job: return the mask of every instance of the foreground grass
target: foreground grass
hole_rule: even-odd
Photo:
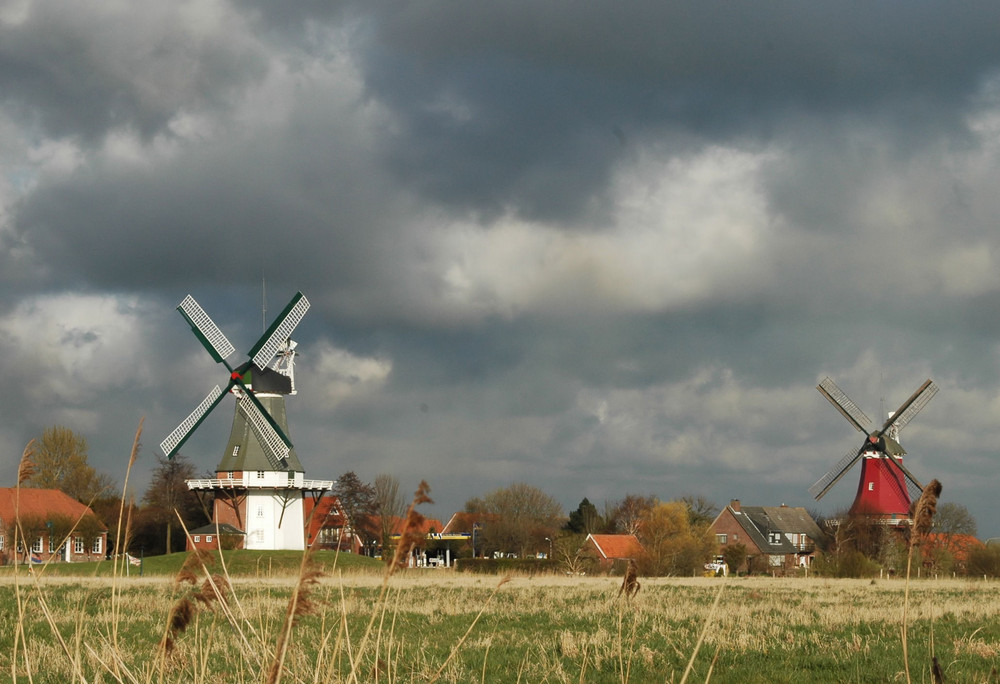
[[[387,682],[434,681],[465,682],[680,682],[724,579],[644,579],[641,593],[631,603],[616,599],[619,580],[612,578],[517,577],[497,590],[497,578],[460,576],[444,570],[410,572],[391,578],[388,598],[380,604],[381,575],[336,569],[311,590],[315,611],[297,617],[285,663],[284,681],[309,682],[374,681]],[[24,682],[30,666],[33,682],[264,682],[296,577],[276,572],[273,560],[266,572],[262,566],[231,573],[230,620],[219,606],[198,610],[160,670],[156,657],[170,611],[181,591],[167,575],[119,580],[121,612],[110,611],[111,579],[61,577],[48,572],[37,582],[18,576],[25,609],[24,628],[29,660],[17,659],[17,678]],[[900,624],[903,581],[771,579],[726,579],[725,590],[687,681],[702,682],[885,682],[902,680]],[[913,681],[929,683],[932,648],[950,681],[994,682],[1000,658],[1000,595],[997,584],[942,580],[911,583],[909,644]],[[13,678],[11,656],[18,617],[11,576],[0,577],[0,677]],[[66,646],[60,645],[42,611],[44,604]],[[452,650],[475,625],[452,658]]]

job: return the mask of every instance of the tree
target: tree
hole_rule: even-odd
[[[33,459],[36,471],[24,484],[29,487],[59,490],[81,502],[87,504],[100,495],[114,489],[114,481],[110,476],[97,472],[88,462],[88,446],[85,438],[62,426],[54,426],[44,430],[42,437],[37,442],[38,446]]]
[[[938,505],[933,524],[933,531],[944,536],[949,546],[953,537],[957,535],[966,535],[975,537],[977,533],[977,523],[974,517],[964,505],[950,502],[946,502]]]
[[[380,530],[380,538],[384,558],[391,545],[390,539],[393,529],[394,520],[400,519],[406,514],[407,504],[399,489],[399,481],[394,476],[387,474],[380,474],[375,478],[373,504],[379,520]]]
[[[188,529],[207,524],[209,521],[196,494],[187,487],[186,480],[195,479],[197,475],[195,467],[183,454],[178,454],[172,459],[157,457],[157,467],[153,472],[150,484],[143,497],[143,502],[146,506],[144,520],[158,524],[163,531],[162,544],[155,540],[155,535],[150,535],[148,531],[146,537],[152,537],[150,550],[162,548],[166,554],[183,549],[183,533],[178,516],[183,520]],[[173,538],[177,532],[177,541]]]
[[[539,489],[524,483],[515,483],[508,487],[495,490],[481,499],[470,499],[466,504],[466,511],[486,514],[490,517],[481,536],[484,551],[498,551],[506,553],[515,553],[522,557],[541,548],[549,548],[546,539],[554,539],[564,520],[561,507],[557,501]]]
[[[598,531],[603,524],[603,521],[595,506],[585,497],[580,503],[577,509],[571,512],[566,527],[566,529],[574,533],[587,535]]]
[[[701,495],[685,495],[680,500],[687,507],[689,518],[692,526],[701,524],[710,525],[715,519],[720,511],[718,506]]]
[[[605,516],[607,528],[613,533],[637,535],[642,518],[645,512],[659,503],[658,499],[652,495],[645,497],[628,493],[622,500],[607,508],[607,512]]]
[[[645,551],[640,563],[643,574],[654,576],[673,575],[689,575],[701,567],[713,557],[716,549],[716,542],[708,527],[703,525],[691,525],[687,505],[679,501],[667,503],[661,503],[645,511],[639,526],[639,537]]]
[[[339,501],[351,531],[359,536],[364,544],[372,540],[378,533],[372,522],[376,514],[375,503],[376,492],[373,486],[364,482],[351,470],[339,477],[332,491]]]
[[[722,552],[723,559],[730,571],[735,574],[739,572],[746,562],[748,555],[748,549],[744,544],[740,543],[726,545]]]

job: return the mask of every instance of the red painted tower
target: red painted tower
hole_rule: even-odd
[[[852,515],[861,515],[894,516],[904,518],[909,514],[911,500],[905,476],[901,468],[901,458],[886,456],[877,452],[866,452],[862,458],[862,469],[857,494],[849,512]]]

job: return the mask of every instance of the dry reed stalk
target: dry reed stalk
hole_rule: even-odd
[[[292,630],[299,617],[314,612],[316,608],[316,604],[312,597],[312,593],[318,584],[323,573],[317,569],[313,561],[313,554],[316,547],[317,536],[303,554],[297,581],[288,603],[284,620],[275,651],[275,655],[270,666],[267,679],[267,684],[276,684],[280,683]]]
[[[901,640],[903,656],[905,677],[908,684],[912,681],[910,673],[908,658],[908,618],[909,588],[913,554],[915,549],[923,540],[930,531],[933,525],[933,518],[936,512],[938,499],[942,490],[942,485],[937,479],[933,479],[924,488],[920,497],[913,506],[911,514],[912,524],[909,543],[902,615]]]
[[[20,643],[23,649],[25,672],[30,684],[33,680],[30,662],[28,656],[27,643],[24,627],[25,610],[20,588],[18,569],[15,555],[15,567],[13,572],[15,593],[18,615],[18,622],[14,640],[11,661],[11,669],[12,681],[17,681],[17,657]],[[14,515],[15,521],[13,542],[11,547],[16,554],[19,541],[19,534],[23,540],[23,531],[20,524],[19,503],[21,486],[32,477],[35,471],[35,467],[32,459],[35,452],[35,440],[31,439],[24,449],[18,468],[18,476],[15,492]]]
[[[434,502],[429,496],[430,488],[426,481],[421,481],[408,508],[405,525],[392,558],[384,573],[378,598],[374,610],[358,647],[356,656],[353,660],[348,682],[356,682],[359,676],[358,668],[362,661],[362,657],[369,642],[376,620],[383,624],[387,603],[386,599],[389,579],[399,569],[404,566],[414,545],[426,539],[423,530],[425,517],[416,510],[417,505]]]
[[[509,575],[501,579],[492,593],[487,598],[480,610],[461,638],[456,643],[452,648],[448,656],[433,676],[429,679],[429,683],[432,684],[439,679],[447,666],[458,652],[471,633],[492,600],[497,594],[502,586],[511,580]]]
[[[178,587],[182,584],[198,585],[198,567],[204,574],[204,579],[199,589],[179,598],[170,612],[164,634],[161,640],[158,656],[159,675],[162,681],[167,656],[172,652],[175,637],[186,629],[198,606],[210,608],[218,607],[234,630],[242,645],[242,653],[247,657],[253,659],[260,668],[263,664],[258,653],[248,641],[242,625],[233,613],[229,605],[231,596],[233,596],[231,580],[228,574],[220,575],[211,573],[207,567],[214,562],[211,554],[203,550],[196,550],[190,554],[176,576],[174,586]],[[178,518],[189,544],[193,545],[187,526],[175,508],[174,513]]]
[[[113,581],[111,593],[110,610],[112,616],[111,641],[117,651],[118,645],[118,626],[120,619],[120,589],[118,582],[122,566],[121,562],[122,548],[127,545],[130,529],[132,507],[130,504],[123,546],[122,526],[129,479],[131,470],[138,456],[141,446],[140,440],[144,423],[144,415],[139,421],[135,435],[125,475],[119,509],[119,515],[116,527],[115,544],[112,572]]]
[[[715,599],[707,617],[704,625],[681,680],[681,684],[685,682],[692,669],[695,660],[706,635],[711,624],[715,612],[720,602],[726,583],[720,585]]]

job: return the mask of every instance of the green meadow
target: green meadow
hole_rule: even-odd
[[[314,554],[314,563],[301,572],[302,553],[235,551],[202,567],[181,554],[146,559],[142,575],[116,576],[110,562],[0,571],[0,679],[21,682],[598,682],[906,682],[902,649],[903,579],[879,580],[736,578],[641,578],[642,588],[632,601],[617,597],[620,580],[612,577],[518,576],[508,578],[462,575],[449,570],[406,570],[386,578],[379,564],[360,557]],[[930,664],[935,656],[949,682],[996,682],[1000,665],[1000,584],[978,580],[910,580],[907,615],[910,676],[914,682],[934,682]]]

